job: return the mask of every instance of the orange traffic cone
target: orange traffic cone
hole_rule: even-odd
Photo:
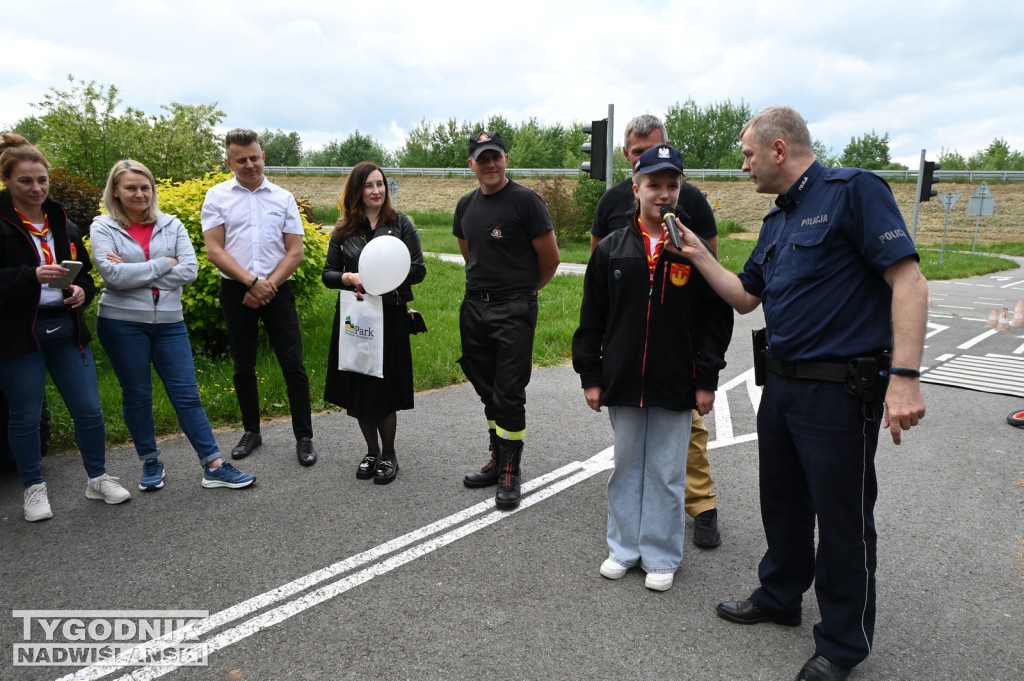
[[[998,319],[997,330],[1002,331],[1008,331],[1010,327],[1009,323],[1009,319],[1008,308],[1004,307],[1001,314]]]
[[[1024,301],[1018,301],[1010,326],[1013,327],[1024,327]]]
[[[998,324],[998,313],[997,308],[992,308],[990,314],[988,318],[987,325],[988,328],[997,328]]]

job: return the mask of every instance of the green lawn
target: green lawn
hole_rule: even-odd
[[[424,315],[430,332],[411,337],[414,368],[414,384],[417,391],[443,387],[465,379],[456,361],[459,356],[458,311],[464,288],[464,269],[458,264],[427,258],[427,279],[413,289],[417,299],[411,304]],[[582,288],[582,276],[558,276],[542,291],[533,362],[538,366],[558,365],[569,361],[571,337],[577,325]],[[315,411],[333,408],[322,401],[328,346],[338,293],[325,289],[299,306],[305,356]],[[240,427],[237,405],[233,393],[231,360],[224,356],[211,356],[196,348],[197,376],[203,401],[214,426]],[[938,251],[921,250],[922,270],[928,279],[962,278],[1014,268],[1017,263],[1003,258],[952,252],[954,247],[948,245],[942,268],[938,264]],[[102,406],[106,417],[108,443],[115,447],[130,441],[121,416],[121,391],[100,343],[92,344],[99,376]],[[284,382],[270,346],[264,342],[259,355],[258,370],[264,414],[268,418],[288,415]],[[426,252],[459,253],[457,241],[451,234],[452,213],[411,213]],[[53,449],[73,450],[72,424],[55,389],[47,387],[53,414]],[[740,272],[755,242],[723,235],[719,241],[720,259],[730,271]],[[173,411],[161,386],[155,389],[154,399],[158,434],[180,432]],[[586,263],[589,257],[589,242],[582,241],[559,245],[563,262]],[[986,245],[985,251],[1024,255],[1024,243]],[[95,328],[94,307],[89,314],[89,327]]]

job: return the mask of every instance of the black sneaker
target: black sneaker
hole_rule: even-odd
[[[721,537],[718,529],[717,510],[713,508],[698,514],[694,519],[694,530],[693,542],[697,547],[709,549],[718,547],[721,543]]]
[[[241,459],[248,456],[258,447],[262,444],[261,434],[249,431],[245,431],[237,445],[231,450],[231,457],[234,459]]]

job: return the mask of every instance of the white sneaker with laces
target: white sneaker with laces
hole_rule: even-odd
[[[607,558],[602,564],[600,568],[600,573],[603,577],[614,580],[619,579],[625,576],[629,569],[611,558]]]
[[[674,579],[674,573],[647,573],[645,580],[645,587],[652,590],[659,591],[667,591],[672,587]]]
[[[24,494],[24,516],[27,521],[32,522],[48,519],[53,517],[52,511],[48,500],[46,483],[42,482],[31,486],[25,489]]]
[[[117,482],[118,478],[104,474],[96,480],[96,482],[89,481],[87,485],[86,498],[90,499],[101,500],[108,504],[117,504],[129,500],[131,497],[130,493]]]

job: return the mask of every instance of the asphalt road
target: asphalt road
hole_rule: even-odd
[[[757,497],[757,462],[749,336],[762,319],[759,312],[738,319],[710,428],[724,544],[704,552],[688,543],[674,588],[662,594],[646,590],[639,570],[614,583],[598,575],[604,556],[605,494],[612,437],[606,414],[589,411],[571,367],[536,370],[529,388],[524,503],[516,513],[494,511],[493,489],[465,490],[460,478],[485,460],[486,434],[480,404],[468,384],[418,395],[415,410],[399,414],[398,446],[400,471],[393,485],[379,486],[354,478],[363,443],[355,421],[342,413],[322,413],[313,419],[320,462],[308,470],[297,465],[289,423],[267,424],[262,448],[238,466],[259,476],[255,486],[246,490],[202,489],[197,459],[181,436],[162,443],[168,476],[165,489],[145,495],[135,489],[140,468],[132,449],[109,451],[108,469],[134,489],[131,502],[114,507],[84,499],[84,473],[76,456],[47,457],[44,464],[55,518],[31,525],[22,519],[20,483],[10,475],[0,481],[0,680],[106,678],[241,679],[791,679],[813,650],[811,628],[819,616],[812,593],[804,604],[803,626],[735,626],[714,616],[715,603],[749,594],[764,547]],[[927,418],[896,447],[884,435],[878,454],[879,603],[874,652],[850,679],[1021,679],[1024,669],[1024,432],[1005,424],[1005,415],[1024,405],[1024,399],[926,383]],[[205,666],[14,667],[14,645],[27,642],[15,610],[78,610],[196,610],[210,612],[197,634],[208,652]],[[1024,357],[1024,328],[982,336],[992,298],[1024,299],[1024,270],[969,281],[932,284],[933,304],[925,367],[952,353]],[[227,451],[239,434],[225,431],[217,439]]]

